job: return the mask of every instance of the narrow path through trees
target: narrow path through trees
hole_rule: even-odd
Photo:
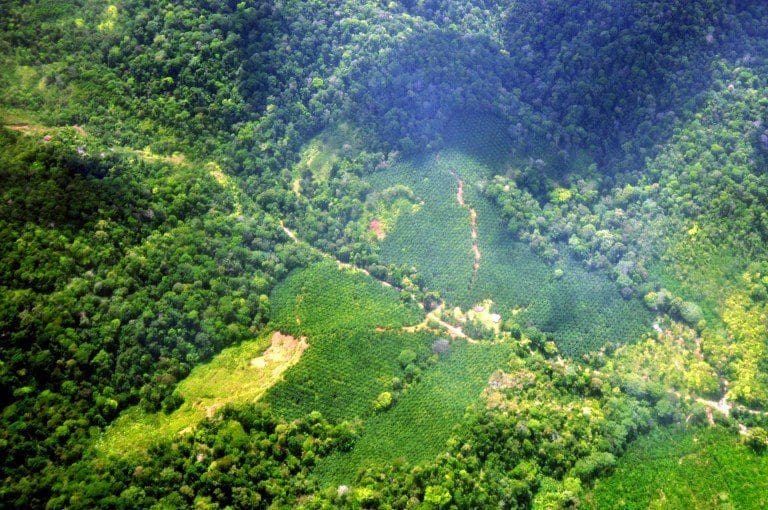
[[[442,328],[453,338],[461,338],[470,343],[479,343],[478,341],[468,336],[460,327],[452,325],[442,319],[440,314],[445,304],[441,303],[438,307],[427,313],[425,319],[419,324],[402,328],[408,332],[412,332],[429,329],[429,322],[439,325]],[[284,232],[293,242],[304,244],[325,258],[332,259],[338,264],[339,268],[360,272],[374,279],[384,286],[393,288],[399,291],[403,291],[398,287],[394,286],[388,282],[375,277],[367,270],[339,260],[332,255],[322,251],[306,242],[299,239],[295,232],[289,229],[282,219],[279,223]],[[424,303],[419,303],[422,309],[427,309]]]

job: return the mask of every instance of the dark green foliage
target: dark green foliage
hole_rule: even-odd
[[[746,432],[744,439],[744,444],[757,453],[764,453],[767,448],[768,450],[768,431],[760,427],[755,427]]]
[[[5,472],[19,482],[6,484],[0,496],[8,504],[23,496],[31,506],[47,499],[51,485],[39,471],[54,471],[56,463],[68,464],[82,456],[90,426],[104,426],[124,407],[140,400],[146,408],[171,410],[180,403],[172,394],[176,382],[186,376],[192,366],[230,344],[249,337],[268,315],[268,302],[259,299],[288,269],[276,253],[277,225],[232,216],[233,199],[204,166],[142,161],[131,153],[100,153],[98,145],[57,134],[49,143],[35,138],[20,138],[3,130],[2,174],[5,185],[2,196],[0,297],[3,369],[0,378],[6,406],[2,415]]]
[[[707,44],[707,34],[711,35],[713,43],[720,43],[726,14],[732,12],[727,2],[707,0],[657,2],[637,0],[617,4],[595,0],[541,3],[535,0],[514,3],[505,13],[505,43],[508,48],[520,48],[512,54],[518,69],[529,82],[522,89],[524,99],[551,112],[551,121],[563,129],[556,143],[568,146],[575,142],[592,145],[600,150],[609,150],[613,144],[626,142],[637,148],[644,148],[661,134],[668,132],[678,107],[707,84],[708,59],[712,58],[713,46]]]
[[[422,32],[396,42],[385,60],[373,53],[371,58],[354,62],[347,77],[354,102],[352,111],[364,122],[375,125],[385,139],[394,141],[407,152],[411,152],[432,142],[452,113],[459,109],[502,113],[509,116],[530,115],[517,97],[515,76],[509,57],[502,53],[498,43],[485,34],[464,34],[451,30],[438,30],[430,27]],[[360,83],[367,83],[367,87],[359,87]]]
[[[118,460],[99,466],[80,463],[70,471],[81,479],[80,483],[57,484],[63,492],[48,503],[49,508],[144,507],[156,506],[189,507],[205,503],[240,508],[265,508],[273,504],[283,506],[295,504],[298,496],[311,491],[316,487],[307,475],[315,463],[333,451],[347,449],[353,444],[358,432],[357,425],[349,422],[330,423],[318,413],[313,413],[302,419],[289,422],[276,417],[269,408],[262,406],[248,406],[240,408],[227,407],[214,418],[203,421],[195,432],[156,446],[146,455],[134,460]],[[87,475],[77,474],[76,469],[87,470]]]
[[[604,472],[609,470],[616,464],[616,459],[614,455],[608,452],[598,452],[590,455],[577,461],[572,469],[571,474],[587,482],[592,480],[600,475]]]

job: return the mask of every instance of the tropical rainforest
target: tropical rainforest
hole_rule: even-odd
[[[486,508],[767,508],[768,500],[768,3],[757,0],[112,0],[5,0],[0,3],[0,450],[0,508],[334,508],[445,509]]]

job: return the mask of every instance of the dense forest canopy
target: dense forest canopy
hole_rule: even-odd
[[[665,505],[643,490],[655,458],[717,458],[718,469],[696,466],[702,477],[734,480],[725,486],[669,487],[671,505],[765,507],[765,489],[743,473],[761,473],[768,436],[768,3],[742,0],[518,0],[359,0],[179,1],[9,0],[0,3],[0,440],[0,507],[65,508],[284,508],[545,508]],[[685,465],[662,464],[670,479],[685,480]]]

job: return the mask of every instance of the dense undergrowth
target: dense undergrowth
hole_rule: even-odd
[[[768,12],[762,1],[603,1],[292,2],[11,1],[0,3],[0,429],[1,507],[428,507],[433,508],[612,506],[764,506],[759,494],[739,485],[762,467],[768,399],[766,213]],[[307,339],[294,359],[246,383],[252,359],[266,355],[274,332]],[[694,460],[692,472],[677,466],[663,424],[730,427],[671,433]],[[642,489],[657,462],[680,486]]]
[[[701,508],[759,508],[767,504],[765,480],[762,474],[766,468],[766,457],[760,457],[756,460],[750,450],[736,441],[731,432],[718,427],[714,429],[685,428],[661,429],[637,441],[619,462],[613,474],[598,482],[593,490],[585,499],[587,508],[647,508],[657,506],[672,508],[690,506]]]

